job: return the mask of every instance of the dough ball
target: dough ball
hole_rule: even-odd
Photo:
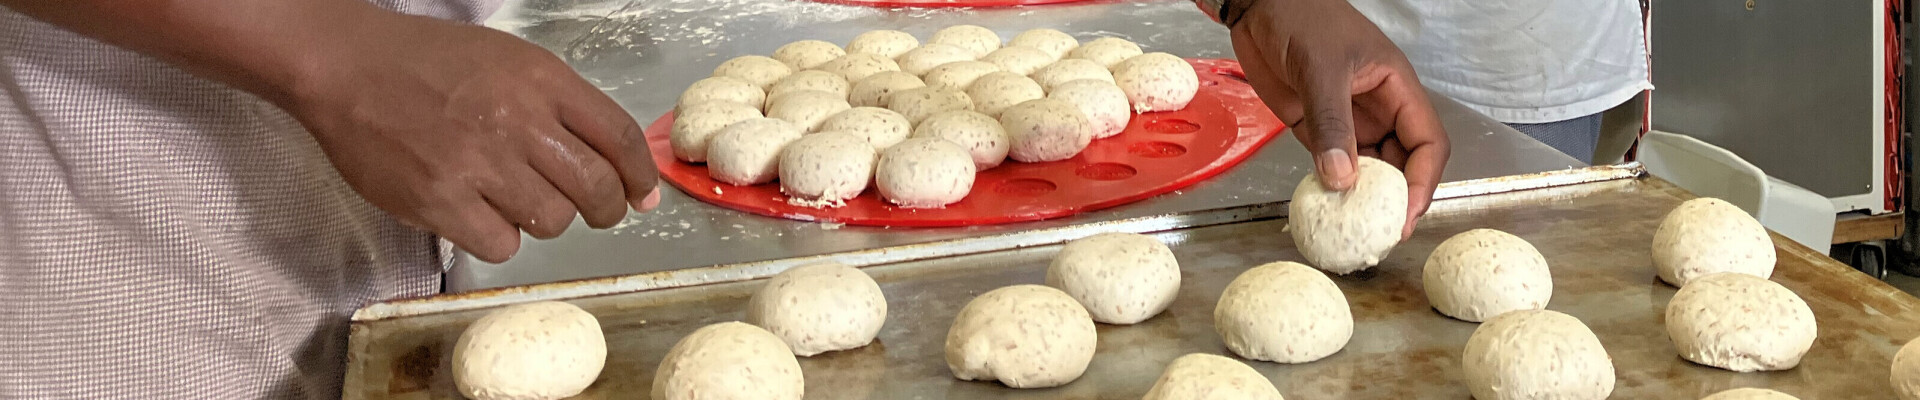
[[[1784,393],[1768,389],[1758,388],[1737,388],[1716,393],[1703,398],[1700,400],[1798,400],[1798,398]]]
[[[1766,279],[1742,273],[1723,272],[1696,277],[1679,290],[1669,302],[1665,314],[1666,330],[1682,358],[1700,364],[1740,372],[1787,370],[1797,366],[1817,336],[1816,319],[1810,308],[1801,298],[1785,287]]]
[[[772,99],[767,109],[767,117],[782,119],[794,123],[809,132],[817,132],[829,117],[851,109],[844,96],[826,92],[809,90],[787,93]]]
[[[988,74],[1002,71],[1001,67],[992,63],[981,61],[961,61],[945,64],[928,71],[925,75],[926,86],[943,90],[963,91],[979,78]]]
[[[1047,284],[1060,289],[1077,299],[1088,311],[1096,322],[1120,325],[1134,324],[1155,316],[1170,305],[1178,291],[1181,279],[1178,262],[1169,247],[1154,237],[1131,233],[1104,233],[1068,242],[1050,264],[1046,278]]]
[[[911,125],[907,119],[899,113],[882,108],[872,107],[860,107],[841,112],[827,119],[821,126],[821,131],[833,131],[849,133],[862,138],[870,144],[878,151],[883,151],[908,138],[911,132]]]
[[[1093,40],[1082,45],[1069,52],[1068,58],[1089,60],[1107,68],[1113,68],[1123,61],[1143,54],[1142,49],[1137,44],[1124,39],[1108,37]]]
[[[1000,48],[1002,41],[994,31],[986,28],[974,25],[956,25],[939,30],[929,39],[927,43],[947,44],[966,49],[975,57],[982,57]]]
[[[1041,28],[1028,30],[1018,34],[1008,42],[1008,46],[1029,47],[1044,51],[1052,58],[1057,60],[1066,56],[1070,51],[1079,46],[1078,40],[1070,35],[1058,30]]]
[[[1102,81],[1111,84],[1116,84],[1112,74],[1107,68],[1092,61],[1081,59],[1065,59],[1053,63],[1033,73],[1031,77],[1050,93],[1061,85],[1075,80],[1090,79]]]
[[[1113,68],[1114,78],[1133,104],[1136,112],[1173,111],[1185,108],[1197,93],[1199,82],[1195,70],[1185,60],[1167,53],[1151,53],[1131,58]]]
[[[1552,295],[1552,277],[1545,259],[1531,244],[1516,236],[1493,229],[1475,229],[1451,237],[1435,248],[1426,262],[1423,273],[1424,288],[1431,305],[1441,313],[1464,321],[1479,322],[1510,311],[1545,308]]]
[[[1292,364],[1316,361],[1341,350],[1351,338],[1354,326],[1350,308],[1341,290],[1324,274],[1304,265],[1291,262],[1275,262],[1253,268],[1236,277],[1223,292],[1214,311],[1215,327],[1229,349],[1243,358]]]
[[[1155,382],[1143,400],[1285,400],[1276,387],[1263,375],[1240,361],[1209,354],[1195,353],[1176,358]]]
[[[736,57],[723,63],[715,69],[712,76],[719,77],[732,77],[741,79],[752,83],[758,87],[764,89],[791,74],[794,70],[784,63],[769,57],[754,55]]]
[[[718,101],[732,102],[751,106],[757,109],[764,107],[766,93],[762,88],[742,79],[730,77],[710,77],[695,82],[679,97],[675,109],[680,110],[695,104]]]
[[[904,208],[938,208],[958,202],[968,195],[974,183],[976,171],[970,153],[964,148],[941,139],[929,138],[908,139],[884,150],[880,156],[876,170],[876,186],[880,194],[891,203]]]
[[[799,126],[784,120],[772,118],[753,118],[729,125],[718,132],[708,143],[707,165],[709,176],[720,182],[744,186],[770,182],[778,176],[778,162],[780,153],[789,143],[800,138],[805,133]]]
[[[997,380],[1012,388],[1042,388],[1062,385],[1081,377],[1094,355],[1097,342],[1095,325],[1086,312],[1072,297],[1054,288],[1036,285],[1014,285],[990,291],[969,302],[959,313],[947,336],[945,348],[946,361],[955,377],[962,380]]]
[[[938,113],[927,117],[914,129],[912,137],[936,138],[948,141],[967,149],[974,163],[976,171],[984,171],[1000,165],[1006,158],[1010,148],[1010,138],[998,120],[984,114],[969,110],[954,110]]]
[[[1010,138],[1009,158],[1023,162],[1039,162],[1063,160],[1073,157],[1086,148],[1092,138],[1092,126],[1084,114],[1073,104],[1053,99],[1041,99],[1024,102],[1008,108],[999,119]]]
[[[771,86],[768,91],[767,98],[770,107],[772,101],[788,93],[800,91],[818,91],[836,94],[844,99],[848,96],[850,89],[849,81],[843,75],[817,70],[806,70],[797,72]]]
[[[896,92],[889,101],[887,108],[900,113],[908,118],[910,123],[917,124],[931,115],[947,111],[962,110],[973,110],[973,104],[971,98],[963,92],[925,87]]]
[[[1310,174],[1296,187],[1292,199],[1288,226],[1296,246],[1307,260],[1320,269],[1342,275],[1366,269],[1378,264],[1400,240],[1407,211],[1407,190],[1404,175],[1391,165],[1372,157],[1358,157],[1357,180],[1347,192],[1327,190],[1315,174]]]
[[[1711,198],[1697,198],[1685,202],[1667,214],[1655,232],[1652,255],[1659,279],[1680,288],[1696,277],[1721,272],[1739,272],[1763,278],[1770,277],[1776,262],[1775,250],[1769,234],[1760,223],[1741,209],[1722,200]]]
[[[894,60],[877,55],[865,53],[850,53],[818,66],[819,70],[830,72],[841,75],[849,82],[858,81],[877,73],[901,70],[899,66]]]
[[[849,95],[849,101],[852,106],[859,107],[886,107],[893,93],[904,90],[925,87],[925,83],[917,76],[899,71],[889,71],[872,75],[854,84]]]
[[[919,47],[920,41],[909,33],[895,30],[875,30],[863,33],[852,39],[845,48],[850,53],[863,53],[872,54],[891,59],[896,58],[915,48]]]
[[[1901,400],[1920,400],[1920,340],[1910,340],[1897,352],[1893,359],[1890,377],[1892,385]]]
[[[453,377],[458,390],[467,398],[480,400],[560,399],[578,394],[597,379],[605,363],[607,349],[602,331],[595,317],[578,307],[563,302],[546,301],[509,306],[493,311],[468,326],[455,344],[452,359]]]
[[[762,327],[791,347],[794,355],[805,356],[866,346],[874,340],[886,320],[888,305],[882,290],[872,278],[858,269],[836,262],[823,262],[791,268],[774,276],[750,298],[746,322]]]
[[[1614,365],[1602,344],[1589,328],[1575,317],[1549,310],[1522,310],[1499,315],[1478,327],[1469,338],[1462,356],[1464,378],[1473,398],[1483,400],[1526,400],[1541,399],[1596,400],[1608,398],[1615,386]]]
[[[992,63],[999,66],[1004,70],[1025,76],[1030,74],[1054,62],[1055,58],[1046,52],[1035,48],[1027,47],[1011,46],[996,50],[982,57],[981,61]]]
[[[1008,107],[1028,101],[1045,98],[1045,91],[1038,84],[1028,77],[1010,72],[1003,71],[988,74],[977,79],[967,88],[966,93],[971,99],[975,110],[990,116],[999,117]]]
[[[782,151],[779,164],[779,175],[783,193],[790,197],[789,203],[801,206],[830,208],[843,206],[845,201],[863,192],[871,180],[877,154],[869,143],[856,135],[840,132],[821,132],[805,136],[791,143]]]
[[[971,51],[955,45],[936,43],[930,43],[915,49],[911,50],[896,59],[902,71],[919,76],[923,76],[936,67],[950,63],[964,61],[971,61],[977,58]]]
[[[1117,86],[1110,82],[1093,79],[1084,79],[1060,85],[1050,92],[1046,98],[1064,101],[1075,105],[1088,119],[1095,139],[1111,137],[1119,134],[1125,130],[1133,113],[1128,99],[1123,91]]]
[[[670,128],[669,143],[676,158],[683,161],[693,163],[705,162],[711,137],[725,127],[747,119],[763,117],[759,109],[744,104],[728,102],[709,102],[694,105],[678,111]]]
[[[803,70],[815,68],[820,65],[845,55],[847,52],[839,46],[829,42],[817,40],[802,40],[783,45],[774,52],[772,58],[781,61],[796,70]]]
[[[741,322],[724,322],[703,327],[683,338],[671,348],[657,369],[650,398],[658,400],[698,400],[721,399],[799,400],[804,397],[804,379],[798,362],[787,345],[777,336],[761,328]]]

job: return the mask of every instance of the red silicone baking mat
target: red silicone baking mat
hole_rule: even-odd
[[[929,8],[952,7],[1000,7],[1041,5],[1067,3],[1085,1],[1089,0],[813,0],[824,3],[889,8]]]
[[[871,226],[942,227],[993,224],[1054,218],[1121,205],[1183,188],[1218,174],[1241,162],[1282,130],[1283,125],[1255,96],[1237,62],[1229,60],[1189,59],[1199,73],[1201,87],[1193,101],[1183,110],[1135,115],[1124,132],[1113,137],[1095,140],[1079,156],[1065,160],[1041,163],[1008,162],[978,174],[971,193],[961,202],[939,209],[906,209],[887,204],[872,187],[842,207],[825,209],[789,205],[777,182],[751,186],[736,186],[711,180],[704,165],[679,162],[672,157],[668,137],[673,114],[661,116],[647,131],[647,137],[663,179],[700,200],[731,209],[780,218]]]

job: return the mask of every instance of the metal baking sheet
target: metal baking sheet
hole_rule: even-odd
[[[1414,237],[1371,272],[1335,278],[1355,310],[1356,334],[1341,353],[1301,366],[1249,361],[1290,399],[1468,399],[1460,369],[1460,351],[1476,325],[1443,317],[1431,310],[1420,288],[1419,272],[1430,249],[1449,236],[1473,228],[1497,228],[1527,239],[1544,253],[1554,272],[1555,295],[1548,307],[1580,318],[1596,332],[1614,360],[1618,378],[1614,399],[1694,399],[1723,389],[1752,386],[1773,388],[1806,399],[1892,399],[1888,376],[1891,354],[1920,331],[1920,301],[1777,235],[1779,262],[1773,279],[1800,294],[1815,311],[1821,335],[1801,365],[1789,371],[1741,374],[1690,364],[1677,356],[1662,327],[1663,308],[1676,289],[1656,281],[1648,254],[1653,231],[1666,211],[1691,195],[1655,177],[1598,182],[1440,201]],[[1183,268],[1182,290],[1171,310],[1138,325],[1099,327],[1099,352],[1084,377],[1060,388],[1016,391],[994,383],[952,379],[940,353],[952,317],[974,296],[1000,286],[1043,282],[1044,269],[1058,246],[1041,246],[866,267],[889,295],[890,318],[877,343],[864,348],[801,359],[810,399],[1124,399],[1141,397],[1168,361],[1190,352],[1228,354],[1211,324],[1211,310],[1223,287],[1242,270],[1265,262],[1302,259],[1282,229],[1286,221],[1275,219],[1167,231],[1154,234],[1172,246]],[[599,380],[580,399],[646,399],[656,364],[679,338],[703,325],[742,319],[745,301],[761,282],[754,280],[599,296],[570,300],[597,315],[609,337],[609,361]],[[459,399],[448,374],[450,348],[462,329],[485,308],[355,321],[352,329],[346,399]]]

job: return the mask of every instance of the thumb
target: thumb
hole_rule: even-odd
[[[1323,186],[1328,190],[1343,191],[1353,186],[1357,176],[1357,146],[1354,130],[1350,74],[1343,68],[1317,68],[1310,67],[1301,72],[1302,92],[1305,101],[1304,116],[1301,125],[1296,130],[1313,139],[1306,143],[1314,158],[1316,173]]]

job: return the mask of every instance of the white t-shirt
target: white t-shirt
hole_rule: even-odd
[[[1645,32],[1638,3],[1633,0],[1351,0],[1351,4],[1373,21],[1408,57],[1425,85],[1495,119],[1506,123],[1544,123],[1572,119],[1605,111],[1627,101],[1640,92],[1651,89]]]

